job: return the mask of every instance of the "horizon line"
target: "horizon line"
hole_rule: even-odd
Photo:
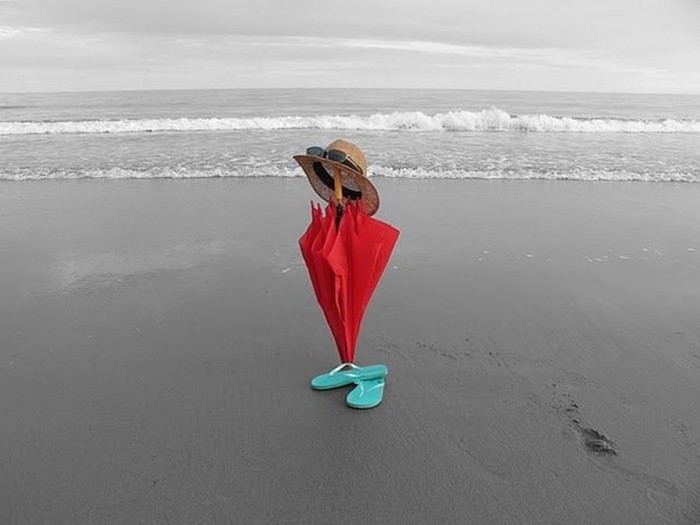
[[[700,91],[694,92],[687,92],[683,91],[673,92],[639,91],[620,91],[592,90],[588,91],[553,89],[521,89],[487,88],[429,87],[309,87],[299,86],[277,87],[239,87],[183,88],[174,87],[170,88],[135,88],[113,89],[57,90],[7,91],[0,90],[0,95],[64,94],[81,93],[114,93],[147,92],[196,91],[280,91],[302,90],[313,91],[368,91],[372,90],[393,91],[460,91],[483,92],[540,93],[583,94],[637,95],[700,96]]]

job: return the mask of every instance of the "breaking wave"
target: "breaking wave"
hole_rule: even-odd
[[[370,115],[334,115],[233,118],[184,118],[121,120],[111,120],[0,122],[0,135],[67,134],[220,131],[310,129],[333,130],[404,131],[465,131],[580,133],[700,133],[700,121],[668,119],[660,120],[635,120],[596,118],[578,118],[554,116],[544,114],[512,115],[496,107],[479,111],[454,111],[429,115],[420,111],[410,112],[378,113]]]
[[[696,183],[700,182],[700,173],[664,172],[639,172],[619,170],[587,170],[583,169],[567,171],[515,169],[506,170],[498,169],[480,171],[468,170],[413,168],[399,168],[376,165],[369,168],[370,177],[378,177],[412,179],[446,179],[457,180],[474,179],[497,180],[555,180],[623,182],[628,181],[651,182],[677,182]],[[303,177],[302,169],[283,166],[256,167],[195,169],[165,167],[144,169],[143,170],[119,168],[71,170],[19,170],[12,172],[0,172],[0,180],[13,181],[47,180],[102,179],[176,179],[215,178],[257,178],[261,177],[284,178]]]

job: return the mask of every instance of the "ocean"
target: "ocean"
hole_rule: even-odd
[[[367,153],[372,177],[455,179],[539,179],[593,181],[700,182],[700,95],[662,95],[438,90],[399,90],[290,89],[268,90],[140,91],[72,93],[0,94],[0,180],[12,181],[91,178],[128,179],[235,177],[302,177],[302,173],[291,157],[313,145],[324,146],[339,137],[356,143]]]

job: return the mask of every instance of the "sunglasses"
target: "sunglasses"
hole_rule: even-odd
[[[339,163],[343,164],[363,174],[364,174],[363,170],[343,151],[333,149],[329,150],[319,147],[309,147],[306,151],[307,155],[315,156],[323,158]]]

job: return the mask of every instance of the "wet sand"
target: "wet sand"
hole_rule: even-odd
[[[652,524],[700,523],[700,185],[626,183],[377,180],[384,201],[378,216],[402,229],[401,239],[366,316],[357,355],[359,364],[386,363],[390,370],[384,402],[378,409],[360,413],[344,406],[346,391],[311,392],[307,380],[336,364],[336,354],[301,261],[297,240],[307,225],[311,191],[304,179],[260,180],[63,181],[0,185],[0,524],[127,523],[347,523]]]

